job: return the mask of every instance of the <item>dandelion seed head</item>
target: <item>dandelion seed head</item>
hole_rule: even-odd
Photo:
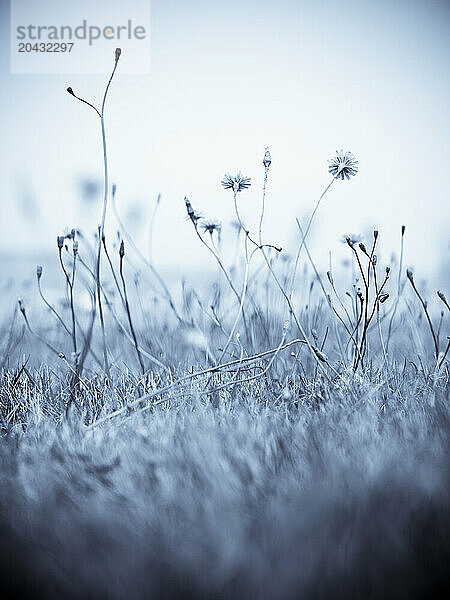
[[[329,161],[329,166],[328,171],[332,174],[335,179],[340,179],[344,180],[345,178],[350,179],[350,177],[355,175],[358,171],[358,162],[353,154],[349,151],[345,152],[342,150],[337,151],[335,156]]]
[[[234,193],[239,192],[250,187],[251,183],[251,178],[246,177],[239,171],[236,175],[232,176],[229,173],[225,174],[221,182],[222,186],[226,189],[232,189]]]

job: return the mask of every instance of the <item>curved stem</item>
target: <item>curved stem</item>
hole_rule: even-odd
[[[296,274],[299,260],[301,252],[309,232],[315,215],[318,209],[323,198],[334,182],[336,177],[333,177],[331,181],[320,196],[312,213],[309,220],[297,252],[291,284],[290,298],[292,297],[295,285]]]

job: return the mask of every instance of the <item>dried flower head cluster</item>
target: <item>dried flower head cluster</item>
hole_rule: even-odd
[[[221,182],[222,186],[226,189],[232,189],[234,193],[239,192],[250,187],[251,183],[251,178],[246,177],[239,171],[236,175],[232,176],[229,173],[225,174]]]
[[[335,156],[329,161],[329,166],[328,170],[336,179],[341,178],[343,181],[345,178],[349,179],[357,173],[358,169],[358,162],[353,154],[349,151],[345,152],[342,150],[337,151]]]

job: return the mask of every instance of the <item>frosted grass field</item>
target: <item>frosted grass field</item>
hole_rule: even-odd
[[[354,154],[338,150],[329,162],[330,184],[312,207],[309,221],[298,224],[298,247],[289,253],[264,237],[264,208],[271,201],[270,172],[272,157],[268,148],[261,155],[264,185],[251,228],[242,221],[239,205],[252,181],[243,173],[227,173],[219,184],[236,212],[232,227],[211,221],[191,198],[179,199],[195,243],[203,245],[214,269],[190,283],[188,272],[168,282],[121,221],[108,171],[104,107],[121,54],[118,49],[102,107],[74,105],[74,110],[95,110],[100,121],[104,155],[104,197],[97,237],[75,228],[57,236],[54,271],[37,266],[33,308],[22,298],[14,307],[5,301],[2,312],[0,403],[1,432],[0,457],[0,589],[4,597],[57,598],[446,598],[450,592],[448,575],[449,541],[449,308],[444,287],[430,291],[409,267],[404,251],[405,228],[399,224],[399,247],[381,250],[384,232],[376,230],[363,240],[342,232],[349,258],[345,269],[320,273],[308,246],[308,235],[325,210],[320,201],[359,172]],[[109,239],[104,224],[115,217],[119,236]],[[396,255],[388,264],[377,256]],[[56,298],[52,285],[59,281],[60,293]]]

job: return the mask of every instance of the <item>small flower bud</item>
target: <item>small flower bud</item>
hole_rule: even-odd
[[[444,293],[443,292],[438,290],[437,293],[437,294],[440,299],[446,306],[450,311],[450,307],[448,303]]]
[[[360,250],[365,254],[367,254],[367,251],[365,245],[362,243],[360,243],[359,246]]]
[[[333,285],[333,280],[332,273],[329,271],[327,271],[327,277],[331,285]]]
[[[379,234],[378,230],[374,230],[373,234],[374,236],[375,241],[377,239]]]
[[[406,272],[408,280],[409,279],[412,283],[413,281],[413,272],[412,270],[408,268]]]
[[[117,185],[114,183],[112,186],[112,194],[113,198],[115,197],[117,189]]]
[[[57,246],[60,251],[63,247],[64,243],[64,236],[57,236]]]
[[[115,59],[116,65],[120,57],[121,53],[121,48],[116,48],[115,51]]]
[[[41,278],[43,269],[42,266],[38,265],[36,269],[36,273],[38,281]]]
[[[401,235],[404,236],[406,228],[405,225],[402,225],[401,230]]]
[[[384,303],[389,297],[389,294],[387,293],[382,293],[379,298],[380,303]]]
[[[386,276],[389,276],[391,268],[389,267],[391,266],[387,266],[386,269]]]
[[[125,254],[124,241],[122,240],[120,245],[119,254],[119,255],[121,259],[123,258]]]
[[[70,87],[68,87],[66,91],[70,94],[70,95],[75,96],[75,95],[72,88]]]
[[[68,238],[73,240],[75,239],[76,231],[74,228],[72,228],[70,234],[69,233]]]
[[[25,315],[25,309],[22,298],[18,298],[18,302],[19,308],[23,315]]]
[[[268,147],[266,147],[265,152],[264,158],[263,161],[263,165],[267,171],[270,166],[271,162],[271,157],[270,152]]]
[[[327,357],[322,351],[317,348],[313,346],[312,347],[314,353],[320,361],[326,363],[328,362],[328,358]]]
[[[78,241],[74,241],[73,244],[73,253],[75,257],[78,253]]]
[[[376,266],[377,264],[377,256],[375,253],[372,258],[373,265]]]

